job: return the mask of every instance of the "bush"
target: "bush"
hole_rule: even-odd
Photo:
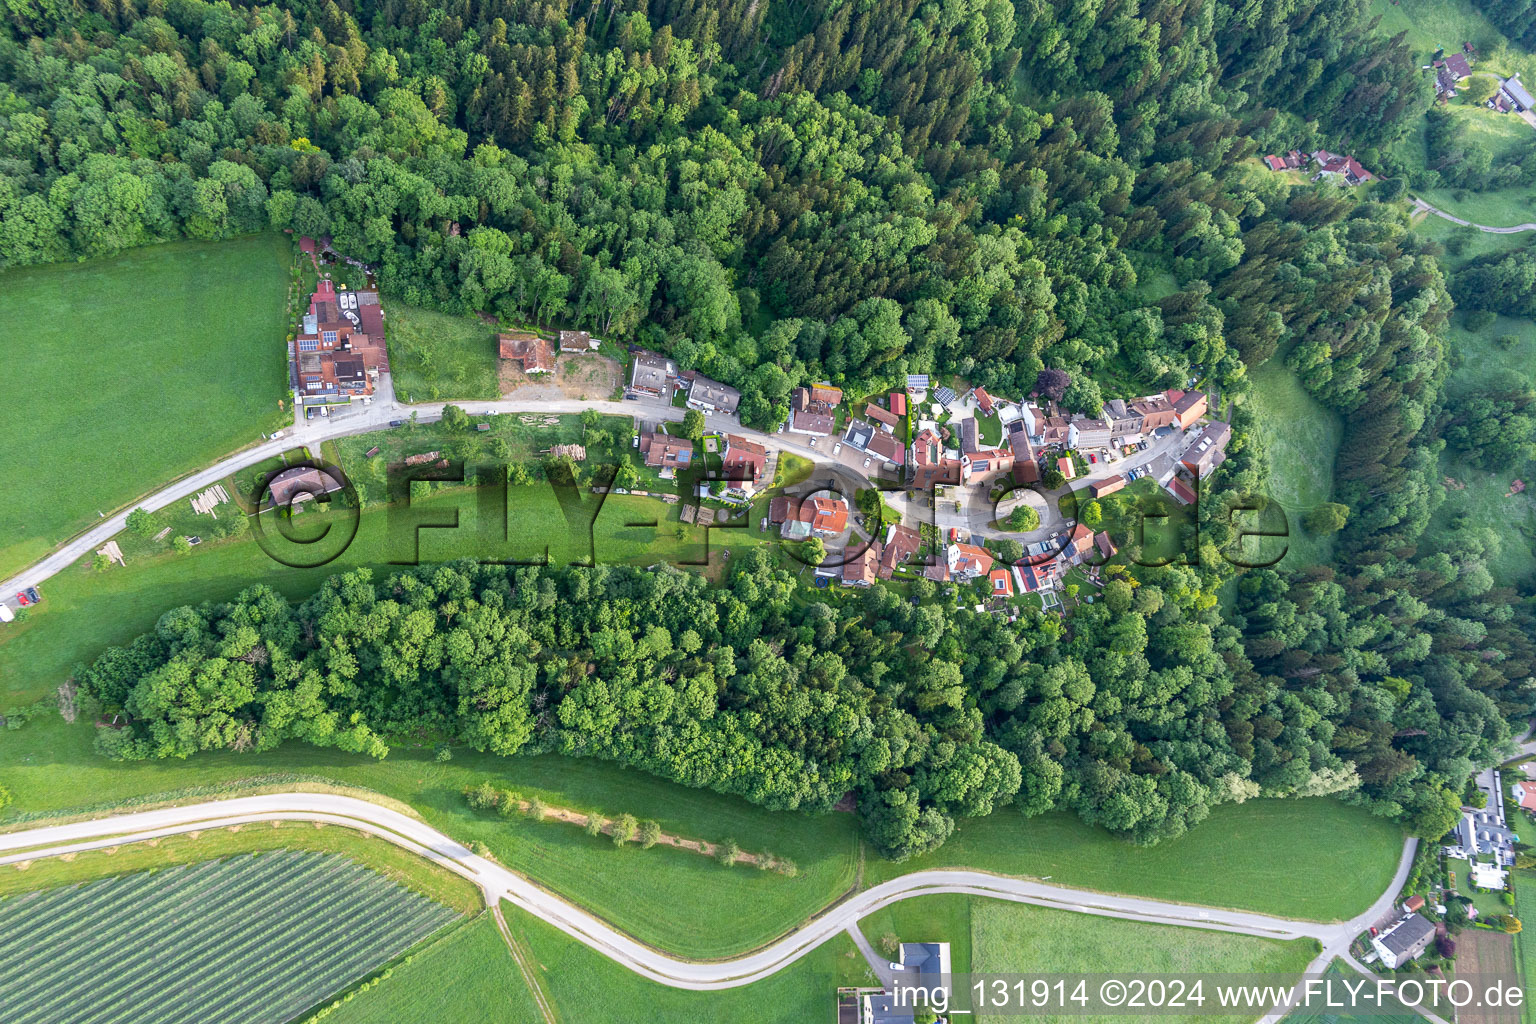
[[[529,818],[535,821],[543,821],[547,813],[547,809],[543,801],[536,797],[533,797],[527,802],[526,813]]]
[[[586,833],[590,836],[597,836],[601,834],[604,824],[604,820],[602,816],[595,813],[587,815],[584,827]]]
[[[447,762],[451,760],[452,756],[451,746],[445,742],[436,745],[434,749],[434,760],[439,763]]]
[[[1481,333],[1494,324],[1497,319],[1496,313],[1490,310],[1472,310],[1465,315],[1465,326],[1468,331],[1475,333]]]
[[[475,840],[471,844],[471,851],[478,856],[490,860],[495,860],[494,855],[489,846],[482,841]]]
[[[659,821],[647,820],[639,826],[638,837],[639,845],[644,849],[650,849],[661,839],[662,831]]]
[[[501,790],[497,806],[503,817],[512,817],[520,812],[522,800],[518,792],[511,790]]]
[[[0,784],[0,812],[3,812],[6,807],[12,802],[13,797],[10,791],[4,786]]]
[[[742,851],[738,843],[731,837],[718,844],[717,855],[721,862],[727,866],[733,866],[741,857]]]
[[[893,959],[899,954],[900,946],[898,937],[893,933],[887,932],[882,935],[879,940],[879,946],[881,950],[888,958]]]
[[[795,862],[787,858],[779,858],[775,860],[774,867],[777,873],[789,878],[795,878],[798,874],[798,868]]]
[[[625,812],[615,822],[612,829],[612,839],[615,847],[622,847],[634,836],[637,826],[637,821],[634,815]]]
[[[466,788],[465,797],[470,807],[475,810],[487,810],[497,808],[501,802],[501,792],[488,781],[475,786]]]
[[[131,511],[126,518],[126,526],[141,537],[150,537],[156,532],[155,523],[149,512],[141,507]]]

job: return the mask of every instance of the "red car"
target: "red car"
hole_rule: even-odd
[[[32,603],[25,591],[17,593],[16,598],[19,606],[25,607]]]

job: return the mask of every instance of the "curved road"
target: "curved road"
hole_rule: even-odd
[[[1507,227],[1488,226],[1475,223],[1455,216],[1445,211],[1441,210],[1418,198],[1414,198],[1413,203],[1416,209],[1422,212],[1433,214],[1458,225],[1472,227],[1487,233],[1502,234],[1512,234],[1530,231],[1536,231],[1536,223],[1528,223]]]
[[[1281,939],[1315,938],[1324,948],[1310,970],[1319,970],[1346,951],[1351,940],[1389,910],[1411,864],[1416,841],[1407,840],[1390,888],[1365,912],[1345,922],[1324,923],[1085,891],[969,870],[932,870],[912,873],[861,892],[829,908],[808,923],[763,948],[730,960],[702,962],[677,958],[646,945],[503,866],[478,855],[420,820],[354,797],[327,794],[283,793],[236,798],[144,811],[0,834],[0,864],[34,860],[190,832],[263,821],[289,820],[323,822],[352,828],[386,839],[476,883],[491,906],[503,898],[648,979],[677,988],[704,990],[731,988],[762,980],[791,964],[841,931],[854,929],[862,917],[900,900],[935,893],[956,893],[994,898],[1095,915]]]

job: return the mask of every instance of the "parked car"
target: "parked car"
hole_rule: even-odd
[[[816,447],[818,439],[816,438],[811,438],[808,444],[812,447]]]
[[[392,428],[397,428],[403,426],[406,422],[403,420],[397,419],[389,422],[389,426]]]
[[[866,468],[870,467],[872,459],[870,457],[866,457],[863,462],[863,467]]]
[[[901,964],[896,962],[890,962],[889,966],[892,971],[904,971],[905,967]]]
[[[834,455],[838,454],[841,450],[842,446],[841,442],[836,442],[833,447],[832,452]]]
[[[16,598],[19,606],[25,607],[32,603],[25,591],[17,592]]]
[[[37,604],[41,602],[41,598],[38,589],[35,587],[26,588],[25,593],[33,604]]]

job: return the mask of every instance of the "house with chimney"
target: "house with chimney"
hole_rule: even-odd
[[[911,445],[909,462],[911,469],[913,487],[920,491],[931,491],[935,486],[960,484],[961,480],[962,460],[948,456],[939,436],[933,429],[926,427],[918,432]]]
[[[712,380],[691,371],[683,376],[688,382],[687,406],[708,413],[716,413],[724,415],[734,415],[741,399],[741,394],[739,390]]]
[[[791,400],[791,415],[787,428],[790,432],[808,435],[815,437],[829,436],[835,431],[837,406],[841,403],[842,393],[840,389],[827,385],[818,385],[811,387],[802,387],[795,390]]]
[[[296,405],[303,407],[348,404],[355,398],[370,400],[377,386],[379,375],[389,369],[384,329],[384,316],[377,291],[338,289],[328,277],[320,278],[306,312],[301,317],[294,341],[289,344],[290,383]]]
[[[1137,399],[1129,404],[1129,412],[1141,417],[1140,434],[1149,434],[1166,427],[1174,425],[1179,421],[1172,404],[1165,394],[1159,394]]]
[[[659,398],[668,397],[670,386],[678,380],[677,364],[666,356],[647,350],[637,350],[633,355],[628,389],[630,393]]]

